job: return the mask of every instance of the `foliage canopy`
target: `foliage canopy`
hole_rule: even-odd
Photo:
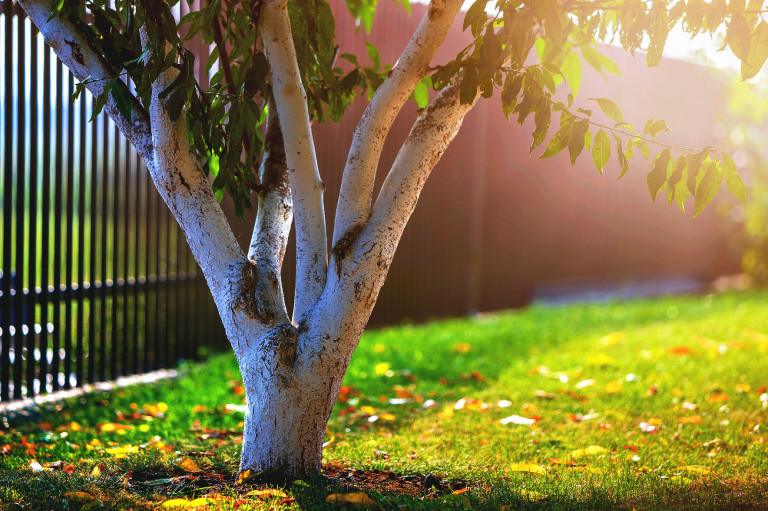
[[[659,64],[669,32],[677,27],[692,35],[725,33],[724,44],[742,61],[742,79],[754,78],[768,58],[768,24],[760,17],[765,11],[761,0],[684,0],[674,1],[660,0],[537,0],[531,4],[521,0],[475,1],[464,14],[463,29],[470,31],[474,39],[449,62],[436,66],[419,84],[412,95],[422,109],[429,103],[428,88],[439,90],[459,80],[462,103],[471,103],[479,93],[484,99],[499,93],[504,114],[522,125],[531,115],[534,120],[531,153],[549,139],[540,157],[549,158],[567,149],[572,163],[586,150],[601,174],[614,156],[623,177],[636,150],[651,164],[647,182],[653,200],[666,189],[666,199],[683,209],[687,198],[694,195],[696,215],[713,199],[724,181],[732,193],[744,202],[746,189],[730,156],[712,147],[694,149],[667,145],[657,140],[658,134],[669,130],[664,120],[648,120],[641,130],[625,120],[618,106],[610,98],[594,98],[594,104],[609,121],[594,120],[592,110],[574,107],[574,95],[579,92],[583,62],[601,73],[620,73],[615,63],[600,51],[600,42],[617,43],[630,52],[645,51],[649,67]],[[110,93],[127,119],[131,114],[129,85],[146,108],[151,100],[151,83],[164,71],[175,66],[179,76],[161,93],[174,120],[184,111],[191,144],[215,178],[212,184],[220,200],[224,191],[233,196],[238,214],[250,205],[250,192],[259,190],[258,165],[264,144],[261,126],[265,121],[271,90],[268,64],[261,45],[258,25],[261,1],[241,2],[210,1],[177,22],[171,10],[177,1],[149,0],[116,0],[113,8],[108,0],[53,0],[53,14],[69,18],[105,58],[114,71],[114,78],[95,105],[98,113]],[[390,71],[373,45],[367,42],[369,65],[362,64],[358,56],[340,52],[335,42],[335,20],[327,0],[293,0],[288,5],[301,78],[306,89],[310,116],[314,121],[338,120],[355,97],[366,94],[369,99]],[[212,47],[205,69],[216,69],[207,85],[199,83],[194,72],[196,55],[185,44],[196,35]],[[347,8],[366,31],[372,27],[376,0],[347,0]],[[150,44],[143,50],[138,29],[145,25]],[[405,9],[410,10],[409,0],[401,0]],[[557,129],[550,138],[552,123]]]

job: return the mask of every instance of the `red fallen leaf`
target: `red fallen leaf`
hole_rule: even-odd
[[[646,397],[650,397],[655,396],[658,392],[658,387],[655,385],[651,385],[644,395]]]
[[[577,422],[577,423],[582,421],[581,416],[580,416],[576,414],[570,414],[569,417],[573,422]]]
[[[339,417],[340,416],[343,416],[349,414],[349,413],[353,413],[357,410],[356,409],[354,406],[350,406],[338,412]]]
[[[5,455],[10,455],[11,453],[12,446],[10,444],[6,444],[2,446],[2,451],[1,449],[0,454]]]
[[[529,417],[529,418],[536,421],[537,422],[541,421],[544,418],[541,416],[537,415],[533,415]]]
[[[710,403],[717,402],[727,402],[729,398],[728,394],[716,393],[718,394],[714,394],[707,397],[707,401]]]
[[[439,384],[444,385],[448,384],[448,380],[445,378],[440,377],[437,381]]]
[[[689,347],[685,346],[676,346],[668,349],[667,351],[669,354],[678,356],[689,355],[693,354],[692,350]]]
[[[279,505],[283,505],[295,502],[297,500],[294,498],[289,497],[287,498],[282,499],[276,503]]]
[[[245,391],[243,386],[241,385],[237,385],[233,387],[233,392],[237,395],[241,395],[245,394]]]
[[[638,452],[638,448],[634,446],[626,445],[622,447],[625,449],[631,450],[636,453]]]
[[[477,371],[473,371],[470,375],[470,377],[474,380],[479,382],[483,382],[487,379]]]
[[[458,495],[466,492],[469,491],[469,488],[462,488],[464,489],[459,489],[452,492],[453,495]]]
[[[754,392],[756,394],[761,394],[767,391],[768,390],[768,386],[765,386],[765,385],[755,389]]]
[[[51,423],[47,422],[41,422],[37,424],[38,428],[44,431],[49,432],[53,430],[53,427]]]

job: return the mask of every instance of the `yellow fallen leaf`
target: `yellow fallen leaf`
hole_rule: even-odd
[[[192,408],[192,413],[200,413],[205,412],[207,411],[207,407],[203,405],[197,405]]]
[[[186,509],[190,508],[190,501],[183,499],[173,499],[163,502],[162,507],[168,509]]]
[[[600,343],[604,346],[614,346],[621,343],[625,340],[625,334],[622,332],[614,332],[605,336],[600,339]]]
[[[391,364],[386,362],[383,362],[376,364],[374,368],[374,373],[378,376],[382,376],[387,374],[391,367]]]
[[[606,448],[596,445],[592,445],[583,449],[579,449],[572,451],[571,455],[573,459],[583,458],[582,457],[595,455],[608,452]]]
[[[593,353],[588,356],[585,362],[586,365],[592,367],[607,367],[616,365],[616,360],[611,357],[601,353]]]
[[[177,464],[180,468],[187,472],[197,472],[201,471],[200,467],[198,466],[196,462],[189,458],[185,457]]]
[[[235,484],[241,484],[248,481],[253,477],[252,472],[251,470],[246,470],[241,472],[238,476],[236,481]]]
[[[368,415],[374,415],[377,413],[377,409],[373,407],[366,405],[364,405],[360,407],[360,411],[365,414]]]
[[[386,350],[386,346],[384,344],[378,343],[373,347],[373,351],[378,354],[382,353]]]
[[[95,466],[91,472],[90,475],[90,477],[95,479],[100,478],[102,474],[100,468],[97,466]]]
[[[378,413],[379,419],[390,421],[394,421],[396,417],[395,416],[394,414],[388,413],[380,413],[379,415]]]
[[[472,347],[471,348],[471,344],[467,343],[458,343],[454,348],[455,351],[459,353],[466,353],[470,351]]]
[[[69,492],[64,494],[65,498],[73,502],[89,502],[95,500],[95,497],[85,492],[81,492]]]
[[[273,498],[277,497],[282,498],[288,498],[289,496],[284,492],[280,490],[276,489],[265,489],[261,490],[253,490],[247,493],[246,496],[254,496],[263,499]]]
[[[546,499],[547,495],[535,491],[522,489],[524,490],[520,490],[520,493],[523,499],[533,502],[540,501]]]
[[[736,387],[736,391],[739,393],[746,393],[750,392],[751,388],[751,386],[747,384],[737,384]]]
[[[118,447],[106,448],[105,451],[116,459],[122,459],[127,458],[127,454],[139,452],[139,447],[135,446],[122,446]]]
[[[612,381],[606,384],[605,389],[606,392],[610,394],[616,394],[620,392],[622,387],[622,382],[623,381],[620,380],[616,381]]]
[[[711,474],[711,469],[702,466],[692,465],[687,465],[682,467],[681,466],[682,470],[692,473],[699,474]]]
[[[331,503],[342,504],[346,503],[358,506],[369,507],[376,506],[376,502],[373,500],[366,494],[362,492],[356,492],[358,493],[336,494],[331,494],[326,498],[326,502]]]
[[[97,425],[97,428],[100,432],[105,433],[118,431],[131,429],[131,426],[123,424],[115,423],[104,423]]]
[[[215,500],[209,497],[201,497],[188,502],[187,508],[198,508],[203,507],[207,508],[209,506],[216,504]],[[218,498],[216,500],[222,501],[223,500],[229,500],[226,498],[220,498],[223,497],[217,494]]]
[[[509,471],[512,472],[528,473],[535,474],[546,475],[546,471],[540,466],[536,464],[528,463],[515,463],[509,466]]]

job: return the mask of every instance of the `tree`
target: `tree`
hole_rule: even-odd
[[[583,60],[601,72],[616,72],[615,64],[600,52],[596,41],[617,40],[626,50],[647,50],[649,66],[658,64],[669,30],[680,22],[690,34],[726,28],[726,43],[743,62],[743,77],[755,76],[768,56],[768,25],[760,19],[762,6],[744,0],[680,1],[671,5],[663,0],[540,0],[526,4],[520,0],[476,1],[462,17],[474,40],[452,60],[431,69],[431,61],[461,9],[462,0],[434,0],[394,67],[383,66],[375,47],[367,47],[372,66],[361,65],[355,55],[336,55],[333,17],[326,0],[254,0],[249,3],[213,0],[177,23],[164,0],[19,0],[24,9],[57,54],[81,82],[77,92],[87,88],[142,157],[162,197],[177,220],[206,279],[243,375],[247,404],[240,471],[276,470],[291,478],[320,471],[324,430],[349,362],[376,301],[402,233],[430,172],[461,126],[462,120],[478,100],[499,91],[504,112],[522,124],[531,114],[535,120],[531,152],[548,138],[553,113],[559,114],[559,125],[540,157],[551,157],[567,148],[573,163],[586,148],[601,173],[615,153],[623,175],[636,148],[649,160],[649,146],[662,147],[652,162],[647,182],[653,199],[666,187],[667,199],[683,208],[686,198],[694,195],[696,214],[716,195],[724,178],[732,193],[744,199],[744,186],[730,157],[712,148],[693,150],[665,145],[654,138],[668,128],[663,121],[648,121],[638,133],[609,98],[593,100],[609,121],[596,122],[588,109],[575,107],[573,94],[556,94],[557,87],[577,89]],[[356,129],[343,176],[329,252],[323,208],[324,185],[317,169],[310,122],[337,119],[357,94],[367,94],[370,102]],[[374,201],[374,180],[383,143],[396,115],[411,95],[423,107]],[[258,210],[248,253],[239,248],[217,200],[225,190],[233,197],[238,213],[250,204],[250,193],[258,193]],[[283,257],[294,218],[297,237],[297,275],[293,311],[286,309],[281,279]],[[197,83],[193,70],[196,56],[184,45],[196,35],[215,45],[207,64],[219,67],[206,91]],[[347,0],[350,10],[368,30],[373,19],[375,0]],[[439,91],[430,103],[428,87]],[[533,48],[538,60],[529,64]]]

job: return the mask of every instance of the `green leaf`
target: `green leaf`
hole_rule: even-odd
[[[546,137],[551,121],[551,113],[550,102],[546,97],[542,97],[536,106],[534,118],[535,118],[535,129],[532,135],[533,137],[532,145],[530,147],[530,152],[531,152],[542,143]]]
[[[652,199],[655,203],[655,199],[659,191],[666,182],[669,164],[671,159],[671,150],[668,148],[663,151],[654,159],[651,171],[647,176],[647,182]]]
[[[65,0],[51,0],[50,9],[51,11],[46,21],[46,22],[50,22],[63,8]]]
[[[677,188],[679,183],[681,183],[687,166],[687,155],[684,154],[678,158],[675,167],[668,180],[667,185],[667,198],[670,205],[672,204],[678,191]]]
[[[110,82],[111,88],[110,88],[112,97],[120,114],[131,123],[131,111],[132,107],[131,102],[131,94],[123,83],[112,80]]]
[[[726,182],[728,188],[734,196],[736,196],[742,203],[746,204],[746,197],[745,186],[741,178],[738,173],[735,163],[727,154],[723,154],[723,172]]]
[[[665,120],[656,120],[649,129],[648,132],[652,137],[656,137],[659,133],[664,131],[671,132],[671,131],[667,126]]]
[[[94,120],[101,112],[109,97],[113,82],[109,81],[102,92],[99,96],[95,98],[91,115],[89,122]]]
[[[611,149],[610,139],[606,132],[601,129],[595,134],[592,151],[593,160],[598,171],[602,174],[606,164],[610,157]]]
[[[589,98],[589,100],[593,100],[597,102],[603,112],[618,125],[624,123],[623,115],[618,106],[614,102],[609,99],[605,98]]]
[[[586,135],[588,132],[589,124],[589,120],[583,120],[576,123],[568,146],[570,159],[572,165],[575,164],[576,160],[586,146]]]
[[[575,126],[573,119],[571,119],[565,122],[554,136],[543,153],[539,158],[542,159],[549,158],[556,155],[564,149],[569,146],[572,138]]]
[[[413,94],[415,100],[419,108],[426,108],[429,103],[429,89],[427,85],[427,80],[431,81],[428,76],[418,82],[415,88]]]
[[[620,173],[617,179],[621,179],[627,172],[629,168],[629,164],[625,154],[623,150],[621,141],[618,136],[614,135],[614,137],[616,144],[617,158],[619,163],[620,169]]]
[[[576,52],[569,52],[563,60],[560,70],[564,77],[570,89],[574,95],[578,95],[580,87],[582,71],[581,60]]]
[[[715,164],[708,160],[705,165],[706,169],[706,173],[697,187],[695,197],[695,208],[694,217],[700,214],[704,208],[716,195],[722,183],[722,175],[718,170]]]
[[[365,42],[366,46],[367,52],[370,58],[373,63],[374,70],[379,70],[381,66],[381,58],[378,50],[375,45],[368,41]]]
[[[465,70],[460,86],[460,100],[461,104],[471,104],[477,94],[477,69],[473,66],[468,66]]]
[[[727,28],[726,39],[728,45],[732,51],[740,60],[744,61],[748,60],[750,49],[750,43],[751,39],[750,28],[741,14],[734,14]]]
[[[604,75],[606,71],[613,74],[621,75],[617,64],[610,58],[589,45],[582,45],[580,48],[585,61],[591,65],[596,71]]]
[[[741,67],[742,80],[747,80],[755,76],[761,69],[768,57],[768,23],[762,20],[751,37],[748,56],[746,60],[742,60]]]
[[[464,18],[462,30],[466,30],[467,27],[472,27],[472,33],[474,37],[478,36],[487,18],[485,8],[487,4],[487,0],[476,0],[467,11]]]
[[[669,31],[667,19],[667,7],[665,2],[656,0],[653,4],[652,8],[649,14],[650,22],[648,29],[648,33],[650,38],[650,42],[647,53],[647,64],[649,68],[658,65],[661,61],[664,48]]]

